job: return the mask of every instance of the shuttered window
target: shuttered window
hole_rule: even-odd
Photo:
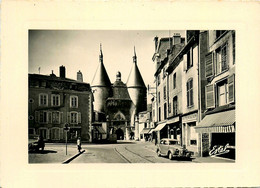
[[[193,105],[193,79],[189,79],[187,83],[186,82],[187,92],[187,107],[192,107]]]
[[[39,118],[39,122],[42,123],[47,123],[48,121],[48,115],[46,111],[40,111]]]
[[[81,114],[82,113],[78,112],[78,123],[81,123]]]
[[[206,87],[206,108],[214,108],[215,106],[215,100],[214,89],[214,85],[212,84],[207,86]]]
[[[231,103],[235,101],[235,83],[234,85],[235,79],[235,75],[231,75],[233,76],[228,77],[228,89],[229,95],[228,100],[229,98],[229,103]]]
[[[60,123],[63,123],[63,112],[60,112]]]
[[[221,48],[221,72],[222,72],[228,69],[228,63],[227,48],[227,44],[225,45]]]
[[[70,96],[70,107],[73,108],[78,108],[78,96]]]
[[[166,99],[166,86],[164,86],[163,91],[164,95],[164,99]]]
[[[71,124],[77,124],[81,123],[81,113],[79,112],[68,112],[67,117],[68,115],[68,122]]]
[[[48,112],[48,123],[52,123],[52,112]]]
[[[183,68],[185,72],[187,69],[187,56],[186,53],[183,57]]]
[[[191,48],[187,54],[187,69],[188,69],[193,66],[193,49]]]
[[[233,64],[235,64],[235,30],[232,34],[232,50],[233,60]]]
[[[60,114],[57,110],[57,112],[53,112],[52,115],[52,122],[56,124],[59,124],[60,122]]]
[[[51,97],[51,105],[54,106],[59,106],[60,104],[60,95],[56,94],[58,95],[52,94]]]
[[[41,93],[40,95],[39,93],[39,106],[48,106],[48,94]]]
[[[177,88],[176,87],[176,73],[174,73],[173,78],[173,89]]]
[[[211,52],[210,54],[206,55],[205,60],[205,74],[206,78],[209,77],[213,76],[214,75],[213,62],[213,53]]]
[[[70,112],[67,112],[67,123],[70,123]]]
[[[173,98],[173,115],[177,115],[178,113],[178,101],[177,96]]]

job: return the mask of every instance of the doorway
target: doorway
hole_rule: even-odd
[[[115,133],[116,133],[117,137],[117,140],[124,140],[124,133],[122,129],[120,128],[118,128]]]

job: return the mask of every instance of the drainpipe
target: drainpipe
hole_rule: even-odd
[[[167,81],[166,86],[166,90],[167,104],[167,114],[166,112],[167,116],[166,118],[168,119],[169,115],[169,76],[168,72],[166,72],[167,78],[166,83]],[[168,124],[168,138],[170,138],[170,128]]]
[[[198,109],[198,124],[201,120],[201,74],[200,65],[201,61],[200,50],[201,45],[200,40],[200,35],[202,34],[199,34],[198,51],[198,104],[199,102]],[[202,156],[202,133],[198,133],[198,142],[199,140],[198,147],[201,147],[197,149],[199,150],[198,151],[199,155]]]

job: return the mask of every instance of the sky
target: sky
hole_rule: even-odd
[[[182,37],[185,37],[185,31],[169,30],[159,30],[157,31],[145,30],[66,30],[29,30],[29,73],[39,73],[39,66],[40,68],[40,74],[47,75],[51,74],[53,69],[55,75],[59,77],[59,67],[62,65],[66,67],[66,78],[76,79],[77,72],[80,70],[83,74],[83,81],[91,84],[96,70],[99,64],[100,44],[102,44],[103,60],[106,69],[111,82],[113,83],[116,79],[117,70],[121,72],[123,82],[126,83],[129,74],[133,63],[134,47],[135,47],[137,58],[137,64],[144,80],[145,84],[152,84],[154,80],[155,67],[152,60],[152,57],[155,51],[155,45],[153,40],[156,35],[160,38],[172,36],[176,33],[180,33]]]

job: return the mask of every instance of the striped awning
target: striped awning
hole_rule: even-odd
[[[106,134],[105,130],[100,126],[95,126],[95,127],[98,131],[98,132],[102,134]]]
[[[158,124],[158,126],[152,131],[159,131],[167,124],[165,123],[161,123],[163,124]]]
[[[235,132],[235,110],[229,110],[231,111],[226,111],[218,113],[212,114],[205,116],[203,120],[195,127],[197,133],[228,133]]]

